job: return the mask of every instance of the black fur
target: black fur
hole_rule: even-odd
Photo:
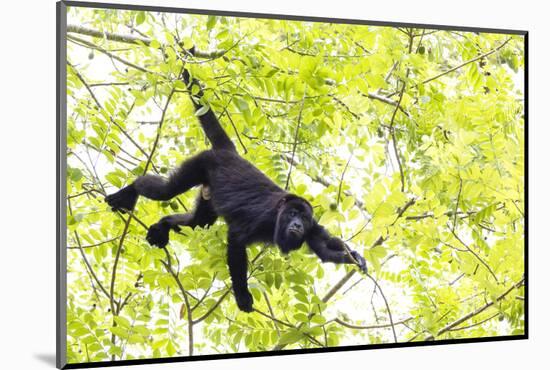
[[[168,200],[196,186],[209,187],[209,199],[199,196],[195,210],[191,213],[166,216],[148,229],[147,240],[152,246],[165,247],[169,240],[169,231],[178,229],[182,225],[194,227],[211,225],[221,215],[228,225],[228,264],[237,303],[241,310],[248,312],[253,311],[253,300],[247,286],[247,263],[246,246],[256,242],[265,242],[277,245],[284,254],[301,247],[304,240],[323,262],[346,263],[358,263],[361,268],[365,268],[365,259],[354,251],[348,254],[344,242],[332,236],[313,219],[312,207],[305,199],[289,193],[278,186],[253,165],[238,154],[233,144],[210,108],[207,113],[199,117],[202,126],[212,145],[212,149],[200,153],[182,163],[178,169],[167,179],[154,175],[141,176],[133,183],[114,194],[107,196],[106,200],[113,210],[132,210],[139,195],[156,200]],[[183,78],[188,85],[199,84],[195,79],[191,80],[189,75],[186,71]],[[197,110],[203,96],[201,91],[193,100]]]

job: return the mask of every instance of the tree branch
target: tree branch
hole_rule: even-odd
[[[158,74],[157,72],[154,72],[145,68],[128,61],[110,52],[103,48],[85,40],[77,37],[68,35],[67,38],[70,41],[81,46],[90,48],[98,51],[123,64],[140,71],[145,73]]]
[[[302,325],[301,323],[297,328],[296,326],[278,319],[271,315],[269,315],[257,309],[254,309],[254,312],[256,312],[265,317],[271,319],[274,323],[278,323],[291,328],[298,330],[298,332]],[[313,343],[321,347],[324,347],[324,345],[311,335],[304,332],[300,332],[302,334],[308,338]]]
[[[373,100],[377,100],[386,104],[387,104],[398,107],[398,109],[408,117],[410,117],[410,113],[405,110],[404,108],[399,105],[398,106],[398,102],[393,100],[388,97],[374,93],[371,93],[365,94],[361,92],[361,95],[368,98]]]
[[[110,301],[111,297],[95,273],[84,252],[80,239],[78,232],[75,229],[74,233],[75,239],[78,245],[77,249],[79,249],[81,255],[89,273],[93,279],[94,280],[95,280],[101,290]],[[68,206],[69,214],[71,215],[73,214],[70,200],[68,200]]]
[[[465,62],[447,70],[441,73],[427,79],[419,83],[414,86],[415,87],[422,84],[426,84],[443,76],[450,73],[455,71],[469,64],[488,56],[494,53],[499,50],[507,44],[512,38],[509,38],[497,47],[489,51]]]
[[[454,230],[451,230],[451,232],[456,239],[472,254],[477,258],[480,262],[490,273],[497,283],[499,283],[499,281],[492,269],[488,264],[487,262],[486,262],[474,251],[465,243],[460,239]]]
[[[263,295],[269,310],[271,316],[274,318],[275,316],[273,309],[271,305],[268,297],[266,293],[267,292],[263,292]],[[274,326],[276,330],[278,336],[280,339],[281,333],[280,335],[280,330],[277,324],[277,321],[273,319]]]
[[[460,182],[459,189],[456,202],[454,213],[453,228],[452,227],[453,232],[455,231],[456,227],[457,220],[457,216],[460,198],[462,190],[462,184],[463,186],[462,179],[463,178],[459,178]]]
[[[68,24],[67,27],[67,33],[75,33],[100,38],[104,38],[108,40],[113,41],[131,44],[148,46],[149,47],[153,39],[145,37],[141,37],[130,35],[120,34],[97,30],[78,25]],[[193,56],[200,58],[210,58],[210,59],[219,57],[225,54],[227,50],[217,50],[210,52],[195,50]],[[166,47],[166,45],[160,44],[161,48]]]
[[[76,247],[67,247],[67,249],[83,249],[96,247],[116,240],[120,238],[120,236],[119,236],[112,238],[98,243],[89,245],[81,246],[79,242],[77,241],[78,246]],[[76,239],[76,236],[75,237]]]
[[[353,156],[353,151],[352,151],[345,166],[341,175],[338,192],[336,205],[338,206],[340,202],[342,189],[342,186],[345,174],[348,168],[350,162]]]
[[[232,288],[228,288],[224,293],[212,307],[202,316],[197,319],[193,320],[193,324],[197,324],[204,320],[205,319],[218,307],[230,292]]]
[[[321,177],[317,175],[313,176],[312,175],[308,175],[311,179],[311,180],[320,184],[326,187],[328,187],[331,185],[328,181]],[[364,209],[364,203],[358,199],[350,192],[344,189],[343,193],[348,196],[350,196],[354,198],[354,203],[358,208],[363,209]],[[286,154],[282,154],[281,157],[286,161],[292,165],[297,166],[298,162],[293,158]]]
[[[192,312],[188,297],[188,292],[184,288],[176,273],[174,271],[172,267],[171,258],[169,253],[166,248],[162,248],[166,254],[167,262],[162,261],[164,266],[173,277],[181,292],[184,300],[184,303],[187,308],[186,313],[187,311],[188,335],[188,350],[189,356],[193,356],[194,338],[193,331],[193,327],[194,323],[192,319]]]
[[[403,81],[403,83],[397,104],[393,112],[390,123],[389,127],[394,149],[394,153],[397,161],[400,174],[401,184],[401,191],[404,192],[405,190],[405,179],[403,169],[400,158],[400,155],[397,146],[397,140],[395,134],[394,125],[395,121],[395,117],[399,107],[401,104],[406,84]]]
[[[224,114],[225,114],[230,122],[237,137],[237,139],[242,147],[245,154],[248,153],[247,147],[244,144],[240,136],[236,126],[230,114],[229,113],[228,108],[233,99],[234,95],[231,95],[227,103],[224,107],[222,112],[218,118],[219,121]],[[237,86],[238,89],[242,81],[243,80],[240,80]],[[219,95],[215,92],[216,98],[220,99]]]
[[[288,188],[292,171],[295,153],[296,151],[298,139],[298,135],[301,122],[302,113],[306,96],[307,87],[306,89],[305,87],[302,101],[301,108],[300,109],[296,128],[292,153],[289,170],[287,177],[285,186],[285,190],[288,190]]]
[[[129,216],[126,221],[116,252],[112,270],[111,279],[110,289],[109,293],[111,312],[113,319],[112,324],[115,328],[117,325],[115,318],[118,314],[117,307],[115,303],[114,296],[114,290],[116,277],[117,267],[125,237],[127,235],[131,221],[131,217]],[[111,340],[114,346],[115,344],[115,337],[114,332],[111,337]],[[115,361],[115,354],[113,353],[111,358]]]
[[[365,326],[357,325],[348,323],[338,318],[333,318],[335,319],[331,320],[342,325],[349,328],[356,329],[368,330],[373,329],[378,329],[392,327],[392,324],[393,323],[385,324],[381,324]],[[393,324],[394,326],[398,325],[402,325],[413,319],[413,317],[410,317],[403,320],[398,321],[394,323]]]
[[[149,165],[151,164],[152,158],[156,150],[160,138],[163,125],[168,107],[175,91],[173,86],[167,98],[166,104],[162,110],[162,112],[158,127],[156,136],[149,156],[148,156],[146,164],[144,168],[143,175],[147,172]],[[180,78],[182,73],[183,67],[179,74]]]
[[[75,74],[85,87],[94,101],[98,109],[104,111],[104,109],[92,90],[81,74],[78,71],[68,60],[67,63],[72,69]],[[109,119],[121,132],[132,144],[138,148],[143,155],[147,156],[147,153],[143,149],[109,114]]]
[[[522,286],[525,279],[523,278],[517,283],[513,285],[507,290],[499,296],[493,301],[487,303],[483,306],[454,321],[443,328],[439,330],[435,336],[430,335],[424,339],[425,341],[434,340],[438,336],[454,328],[464,322],[476,316],[503,299],[509,294],[516,289]]]
[[[341,106],[357,120],[358,120],[362,117],[360,115],[352,111],[347,104],[346,104],[341,100],[334,94],[328,94],[328,96],[332,97],[332,98],[337,104]]]
[[[395,325],[393,321],[392,313],[387,300],[381,288],[376,279],[375,279],[369,274],[365,272],[366,276],[369,277],[378,289],[384,301],[386,308],[388,312],[388,315],[390,322],[395,343],[397,343],[398,342],[395,329]]]
[[[481,325],[486,322],[487,322],[500,315],[501,314],[497,312],[497,313],[481,321],[474,323],[473,324],[461,327],[449,329],[449,331],[459,331],[468,329]]]

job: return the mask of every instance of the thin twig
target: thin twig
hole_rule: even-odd
[[[193,356],[194,337],[193,332],[193,327],[194,323],[192,319],[192,312],[188,297],[188,292],[184,288],[176,273],[174,271],[172,267],[171,258],[167,248],[162,248],[166,255],[167,261],[163,263],[165,267],[173,277],[181,292],[184,300],[184,303],[187,308],[186,313],[187,311],[188,335],[188,350],[189,356]]]
[[[86,256],[82,246],[78,232],[75,229],[74,233],[75,239],[77,243],[80,253],[91,277],[95,280],[101,290],[109,300],[112,298],[101,282],[98,278],[93,269]],[[72,215],[72,209],[70,200],[68,200],[68,206],[69,214]]]
[[[322,177],[318,175],[312,176],[311,174],[307,174],[311,179],[311,180],[320,184],[326,187],[332,186],[331,185],[327,180]],[[364,207],[364,203],[356,197],[349,191],[345,190],[343,193],[348,196],[350,196],[354,198],[354,204],[360,209],[365,210]],[[294,166],[295,168],[299,164],[296,160],[295,158],[292,158],[288,155],[284,154],[280,156],[290,164]]]
[[[358,120],[362,117],[360,115],[352,111],[347,104],[346,105],[343,101],[336,97],[337,96],[333,94],[329,94],[329,95],[335,102],[341,106],[357,120]]]
[[[99,110],[104,110],[104,109],[94,93],[91,89],[87,82],[85,81],[83,77],[78,71],[75,66],[73,66],[68,60],[67,63],[72,69],[75,74],[85,87],[94,101]],[[147,152],[121,127],[109,114],[109,119],[134,146],[139,149],[141,153],[147,156]]]
[[[224,114],[226,115],[229,120],[240,144],[245,154],[248,153],[247,147],[244,144],[240,136],[236,126],[230,114],[229,113],[228,108],[232,101],[235,94],[231,94],[229,99],[227,103],[224,107],[222,113],[219,115],[218,120],[220,120]],[[237,86],[237,90],[239,88],[241,83],[242,83],[242,79],[238,82]],[[220,96],[216,93],[214,93],[217,98],[221,100]]]
[[[120,236],[119,236],[112,238],[95,244],[87,245],[83,246],[79,245],[76,247],[67,247],[67,249],[83,249],[96,247],[101,245],[109,243],[116,240],[120,238]]]
[[[275,316],[274,312],[267,295],[264,291],[263,293],[264,299],[265,299],[271,316],[274,318]],[[277,333],[278,337],[280,337],[281,336],[279,328],[276,320],[273,320],[273,323]]]
[[[90,42],[77,37],[68,35],[67,38],[70,41],[80,46],[90,48],[96,50],[125,65],[145,73],[148,73],[160,75],[159,73],[147,69],[124,59],[112,53],[101,47]]]
[[[83,195],[90,194],[96,192],[100,194],[100,195],[104,195],[103,194],[101,191],[92,188],[92,189],[87,190],[80,193],[79,193],[72,195],[67,196],[67,199],[72,199]]]
[[[362,329],[366,330],[375,329],[387,328],[392,327],[392,324],[393,323],[385,324],[380,324],[364,326],[360,325],[351,324],[344,321],[338,318],[336,318],[332,320],[346,327],[354,329]],[[413,319],[413,317],[410,317],[403,320],[398,321],[394,323],[393,324],[394,326],[399,325],[403,325],[409,321]]]
[[[214,281],[215,281],[217,276],[217,272],[214,274],[211,282],[207,289],[205,291],[203,295],[196,303],[192,308],[191,306],[191,311],[193,311],[197,308],[198,308],[201,303],[205,300],[209,293],[211,289],[214,285]],[[179,265],[179,260],[178,263]]]
[[[125,225],[117,248],[112,270],[111,278],[110,291],[110,301],[111,313],[113,317],[112,325],[114,327],[118,326],[114,318],[118,315],[118,311],[115,303],[114,296],[114,290],[116,278],[117,267],[120,257],[124,240],[128,232],[131,221],[131,217],[128,217],[125,223]],[[111,340],[114,346],[116,340],[114,332],[111,337]],[[114,352],[112,355],[112,360],[116,359]]]
[[[144,175],[147,171],[150,164],[151,164],[152,158],[156,150],[160,138],[163,125],[165,118],[166,113],[170,102],[173,96],[174,92],[174,88],[172,88],[167,98],[167,100],[162,112],[159,124],[157,129],[157,133],[150,154],[147,159],[144,169],[143,173]],[[181,71],[180,74],[181,76]]]
[[[426,84],[443,76],[459,69],[469,64],[488,56],[494,53],[499,50],[507,44],[512,38],[507,38],[502,44],[495,48],[487,52],[469,60],[454,67],[434,76],[427,79],[421,82],[414,86],[415,87],[422,84]]]
[[[294,144],[293,146],[291,158],[289,170],[287,177],[285,186],[285,190],[288,190],[288,188],[292,171],[295,153],[296,151],[298,139],[298,135],[301,122],[302,113],[306,96],[307,89],[307,85],[304,89],[304,93],[303,95],[301,107],[299,113],[296,129],[294,139]]]
[[[325,295],[322,299],[322,303],[327,303],[345,284],[356,272],[356,270],[355,269],[350,271],[333,286]],[[286,348],[286,344],[278,344],[272,348],[272,351],[277,351],[282,350],[285,346]],[[313,316],[315,314],[311,313],[310,312],[309,318]],[[300,329],[301,325],[297,328]]]
[[[460,182],[459,189],[456,202],[454,214],[453,227],[452,229],[453,231],[454,232],[456,228],[457,218],[457,214],[459,205],[460,197],[462,189],[462,178],[459,178]]]
[[[401,191],[404,192],[405,190],[405,179],[403,169],[400,158],[400,156],[397,145],[397,140],[395,134],[395,130],[393,129],[395,121],[395,117],[402,100],[404,93],[406,84],[403,81],[403,86],[402,86],[397,105],[393,112],[389,126],[390,130],[390,136],[391,134],[394,149],[394,153],[396,157],[397,162],[400,173],[401,185]]]
[[[488,263],[483,260],[478,254],[465,243],[459,237],[454,230],[451,230],[451,232],[456,239],[472,254],[477,258],[480,262],[490,273],[497,283],[499,283],[499,281],[492,269],[488,264]]]
[[[352,152],[351,152],[347,162],[341,175],[340,181],[339,188],[338,192],[336,205],[338,206],[340,202],[341,196],[342,186],[345,174],[348,168],[350,162],[353,156],[353,149]]]
[[[120,34],[109,32],[101,31],[78,25],[68,24],[67,27],[67,33],[75,33],[100,38],[104,38],[108,40],[125,43],[139,45],[143,45],[148,47],[151,45],[152,39],[144,37],[140,37],[131,35]],[[195,50],[193,54],[196,57],[201,58],[214,59],[224,55],[228,50],[217,50],[210,52]],[[166,48],[169,45],[160,44],[160,49]]]
[[[350,280],[352,276],[357,272],[354,268],[353,270],[351,270],[334,285],[325,295],[322,299],[322,302],[326,303],[344,286],[346,282]]]
[[[524,282],[522,278],[519,282],[513,285],[493,301],[487,303],[483,306],[469,313],[447,325],[443,328],[439,330],[435,336],[430,335],[424,339],[426,341],[433,340],[438,336],[454,328],[464,322],[476,316],[503,299],[509,294],[516,289],[522,286]]]
[[[381,288],[376,279],[374,279],[371,275],[366,272],[365,271],[366,276],[370,278],[378,289],[384,301],[386,308],[388,312],[388,315],[390,322],[395,343],[397,343],[398,342],[396,333],[395,328],[395,324],[393,320],[392,314],[387,300]]]
[[[399,110],[408,117],[410,117],[410,113],[403,108],[402,106],[398,105],[398,102],[393,100],[388,97],[380,95],[375,93],[371,93],[365,94],[361,92],[360,94],[363,96],[368,98],[372,100],[376,100],[395,107],[398,107]]]
[[[231,288],[228,288],[224,293],[212,307],[202,316],[197,319],[193,320],[193,324],[197,324],[205,319],[218,307],[231,291]]]
[[[297,327],[291,324],[278,319],[263,312],[257,309],[254,309],[254,312],[256,312],[263,316],[272,320],[273,321],[288,327],[298,330],[301,328],[302,324],[301,324]],[[313,343],[321,347],[324,347],[324,345],[311,335],[304,332],[301,332],[304,336],[308,338]]]
[[[491,320],[496,317],[500,315],[500,313],[497,313],[483,320],[470,325],[456,328],[449,329],[449,331],[457,331],[469,329],[483,324],[484,323]]]

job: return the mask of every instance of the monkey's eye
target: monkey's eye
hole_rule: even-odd
[[[293,210],[290,211],[289,214],[290,217],[296,217],[297,215],[297,211],[293,209]]]

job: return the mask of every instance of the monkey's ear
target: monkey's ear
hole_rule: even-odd
[[[284,197],[281,197],[277,203],[276,208],[278,210],[279,210],[285,205],[287,200],[286,196],[282,196]]]
[[[293,194],[285,194],[285,195],[281,197],[277,203],[277,209],[279,209],[284,206],[285,206],[286,202],[290,201],[294,199],[302,199]]]

